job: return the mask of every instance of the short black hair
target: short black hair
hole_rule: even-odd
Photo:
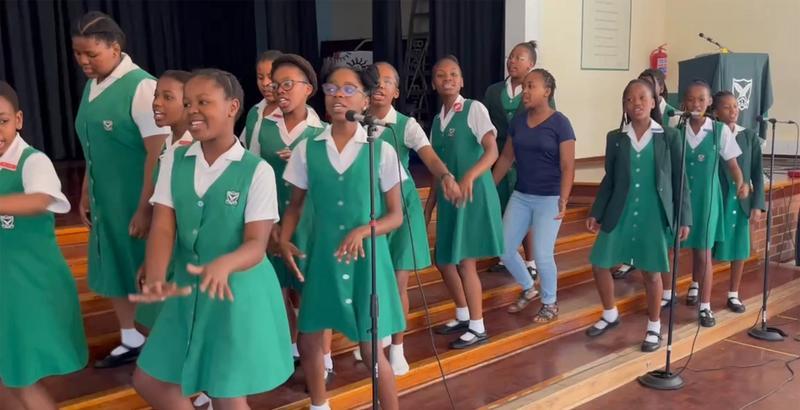
[[[19,101],[18,96],[16,92],[11,85],[4,81],[0,81],[0,98],[6,99],[10,104],[15,113],[20,110],[19,105]]]
[[[273,62],[279,57],[284,54],[281,51],[277,50],[268,50],[259,54],[259,55],[257,59],[257,64],[259,64],[263,62],[271,61]]]
[[[237,121],[243,111],[244,95],[243,88],[236,77],[229,72],[223,70],[212,68],[195,69],[192,73],[192,78],[199,77],[209,78],[218,84],[223,90],[226,98],[239,100],[240,105],[235,118]]]
[[[125,34],[116,21],[106,14],[99,11],[90,11],[78,19],[73,22],[71,29],[71,37],[92,37],[105,42],[110,45],[116,42],[119,44],[121,49],[125,49],[126,42],[126,38]]]
[[[459,68],[460,71],[461,69],[460,63],[457,57],[451,54],[449,54],[438,59],[433,66],[431,72],[435,72],[438,67],[442,62],[446,61],[450,61],[456,64]]]
[[[159,78],[170,78],[175,80],[183,84],[185,84],[192,77],[192,73],[182,70],[165,70]]]
[[[660,95],[665,101],[668,97],[668,91],[666,83],[666,79],[664,73],[658,69],[648,68],[641,72],[638,78],[643,79],[649,78],[656,83],[653,85],[659,85],[662,91]]]
[[[273,60],[271,76],[273,76],[279,67],[286,65],[290,65],[299,69],[304,75],[312,87],[312,96],[316,93],[318,86],[316,73],[310,62],[302,56],[295,54],[283,54]]]

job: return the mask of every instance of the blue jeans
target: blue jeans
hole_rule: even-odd
[[[561,223],[561,219],[554,219],[558,214],[558,204],[559,196],[542,196],[525,194],[518,191],[513,191],[506,208],[503,220],[505,251],[501,258],[504,264],[516,281],[526,290],[532,287],[534,283],[518,251],[519,247],[528,231],[533,229],[534,257],[540,277],[542,304],[552,304],[556,302],[557,282],[557,269],[554,257],[554,247]]]

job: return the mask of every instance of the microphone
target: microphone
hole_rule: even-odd
[[[758,116],[757,119],[758,122],[768,122],[772,124],[780,123],[781,124],[796,124],[796,122],[792,120],[788,120],[784,121],[775,119],[776,118],[771,118],[767,116]]]
[[[704,117],[706,112],[679,111],[681,110],[671,110],[666,112],[666,114],[670,117],[690,118],[691,117]]]
[[[718,47],[721,53],[728,53],[730,50],[723,46],[718,42],[707,36],[703,33],[702,32],[698,34],[699,37],[712,44]]]
[[[388,125],[385,121],[378,119],[371,115],[367,115],[359,114],[354,110],[350,110],[346,112],[345,116],[348,121],[355,122],[359,122],[366,125],[373,126],[379,126],[388,127]]]

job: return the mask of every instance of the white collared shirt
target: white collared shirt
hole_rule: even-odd
[[[430,141],[422,128],[413,117],[409,117],[405,129],[403,137],[403,142],[405,146],[417,152],[426,146],[430,146]],[[389,111],[385,117],[380,119],[388,123],[393,124],[397,124],[397,112],[394,107],[390,107]],[[381,126],[376,126],[378,136],[387,128]]]
[[[249,188],[245,210],[245,223],[264,220],[278,221],[279,219],[274,171],[265,161],[260,160],[254,174]],[[194,190],[198,197],[203,197],[209,188],[223,173],[232,162],[241,160],[246,150],[238,143],[234,144],[211,165],[207,163],[202,151],[201,142],[194,142],[186,151],[185,156],[196,156],[194,175]],[[150,200],[151,204],[160,204],[174,209],[171,186],[174,157],[174,153],[161,162],[158,178],[155,186],[154,193]]]
[[[505,83],[507,95],[512,99],[518,95],[521,94],[523,89],[521,84],[520,84],[515,87],[512,86],[511,77],[507,78]]]
[[[668,126],[673,128],[677,126],[679,121],[679,117],[671,116],[667,118],[669,119],[667,124],[663,124],[664,126]],[[666,114],[665,111],[667,107],[667,103],[665,99],[661,97],[659,104],[659,108],[660,112],[662,115]]]
[[[165,147],[164,151],[160,157],[161,161],[163,161],[165,157],[171,157],[173,152],[178,148],[186,145],[190,145],[194,140],[190,132],[186,131],[181,137],[181,138],[173,143],[171,143],[173,136],[172,132],[168,137],[165,142]]]
[[[732,130],[733,137],[736,138],[740,132],[746,130],[746,128],[738,124],[735,124],[734,126],[734,130]],[[726,126],[728,125],[724,125],[728,128],[730,128]]]
[[[741,150],[734,138],[734,134],[728,126],[723,124],[720,142],[720,148],[719,152],[722,159],[726,161],[737,157],[742,154]],[[705,118],[705,121],[698,134],[695,134],[688,120],[685,127],[685,136],[690,147],[693,149],[697,148],[708,135],[713,132],[714,122],[709,118]]]
[[[143,139],[155,135],[164,135],[170,132],[168,127],[158,127],[153,116],[152,106],[156,85],[156,81],[147,77],[139,83],[135,91],[131,104],[131,115]],[[122,53],[123,58],[118,65],[102,82],[98,83],[96,79],[92,79],[89,86],[89,94],[88,99],[90,102],[99,96],[115,82],[129,72],[139,68],[126,53]]]
[[[483,136],[487,133],[491,132],[496,139],[497,131],[492,122],[487,109],[480,101],[473,100],[468,114],[467,121],[469,127],[472,131],[479,144],[482,144]],[[440,122],[440,131],[444,131],[457,110],[460,111],[465,101],[464,97],[459,95],[450,111],[445,116],[445,108],[443,104],[439,114]]]
[[[22,168],[22,181],[25,194],[34,194],[39,193],[48,195],[54,200],[48,205],[47,210],[54,213],[65,214],[69,212],[72,207],[61,190],[61,183],[49,158],[40,151],[29,155]],[[14,140],[4,154],[0,158],[0,172],[10,172],[19,171],[17,167],[23,152],[29,146],[17,133]]]
[[[625,124],[623,130],[628,136],[635,151],[640,152],[649,144],[653,137],[653,134],[658,133],[663,133],[664,131],[663,127],[654,120],[650,119],[650,127],[644,134],[641,139],[638,139],[632,123]]]
[[[322,133],[313,140],[318,141],[325,140],[328,159],[335,170],[341,175],[353,164],[361,150],[368,148],[367,133],[363,127],[356,127],[355,133],[347,143],[340,153],[337,148],[331,134],[331,125],[328,125]],[[408,178],[402,167],[398,167],[397,155],[391,144],[380,140],[381,158],[378,177],[382,191],[386,192],[402,181]],[[299,143],[293,151],[282,178],[300,189],[308,189],[307,138]]]

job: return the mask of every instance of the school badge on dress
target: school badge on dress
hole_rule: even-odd
[[[113,130],[113,121],[109,120],[103,120],[103,126],[105,130],[110,132],[111,131]]]
[[[9,230],[11,230],[15,228],[14,224],[15,220],[14,216],[3,215],[1,216],[0,217],[0,229]]]
[[[699,162],[703,162],[705,159],[705,155],[701,154],[699,154],[697,158]]]
[[[455,135],[455,129],[453,128],[448,128],[447,132],[447,136],[450,137],[454,137]]]
[[[225,203],[228,205],[234,206],[238,204],[238,202],[240,194],[239,192],[231,191],[227,191],[226,194],[226,199]]]

